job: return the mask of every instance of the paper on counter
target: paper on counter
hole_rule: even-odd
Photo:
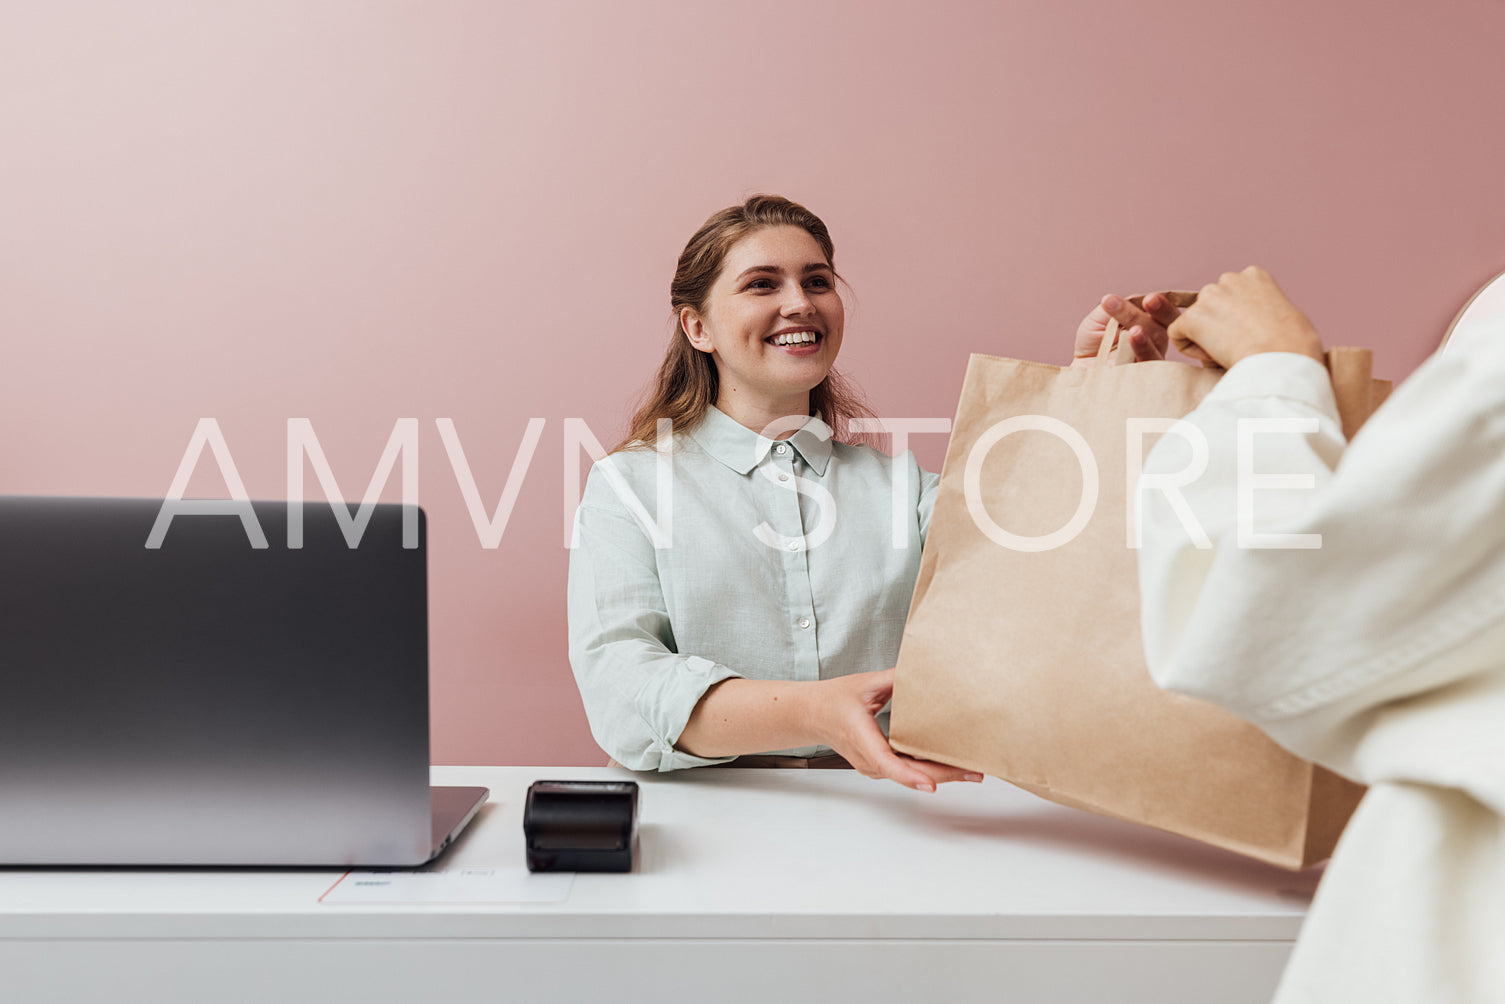
[[[427,871],[349,871],[319,899],[321,903],[331,904],[432,903],[558,903],[568,899],[575,873],[533,873],[521,867],[500,868]]]

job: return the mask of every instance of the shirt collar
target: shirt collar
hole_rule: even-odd
[[[734,471],[746,475],[763,460],[776,441],[761,436],[732,419],[714,406],[709,406],[701,419],[691,430],[690,435],[709,455]],[[829,427],[817,416],[813,416],[786,440],[817,476],[824,476],[832,451]]]

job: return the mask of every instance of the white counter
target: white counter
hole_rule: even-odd
[[[535,779],[630,778],[641,783],[639,859],[631,874],[580,874],[564,903],[339,906],[318,901],[341,875],[330,871],[0,870],[0,1000],[227,1001],[319,1000],[408,1001],[453,994],[460,1000],[953,1001],[1268,1002],[1320,872],[1292,874],[1184,839],[1052,805],[997,781],[946,785],[931,796],[843,771],[708,769],[649,776],[611,768],[451,768],[435,768],[434,783],[487,785],[493,798],[437,868],[522,865],[521,800]]]

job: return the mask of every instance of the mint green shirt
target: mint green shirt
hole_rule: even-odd
[[[806,682],[889,668],[895,663],[940,478],[919,468],[911,452],[894,459],[872,448],[829,441],[829,429],[816,417],[784,441],[767,440],[712,407],[697,425],[672,437],[670,450],[637,449],[618,452],[593,465],[577,510],[568,584],[569,654],[593,735],[607,754],[631,769],[664,771],[731,760],[694,757],[674,747],[695,706],[710,686],[729,677]],[[776,751],[805,757],[830,752],[822,746]]]

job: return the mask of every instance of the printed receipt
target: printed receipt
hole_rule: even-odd
[[[319,902],[329,904],[465,903],[558,903],[568,899],[575,873],[532,873],[522,867],[499,868],[423,871],[352,871],[347,873],[319,898]]]

